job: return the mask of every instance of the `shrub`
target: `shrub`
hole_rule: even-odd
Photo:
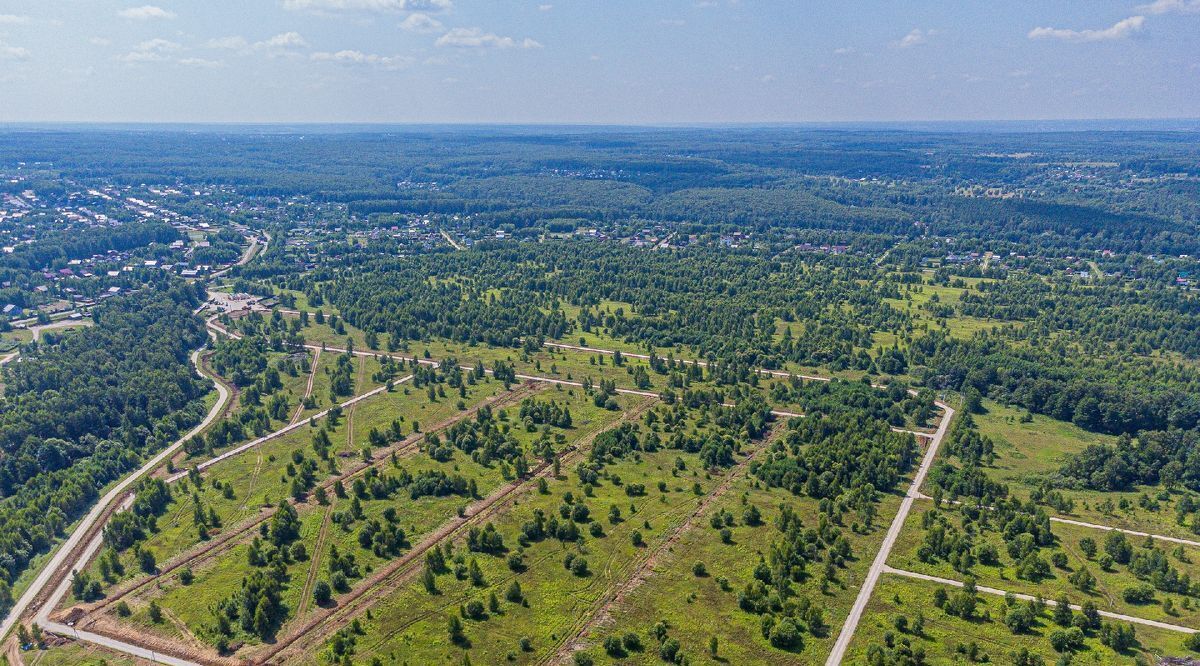
[[[1125,588],[1122,593],[1122,597],[1125,602],[1133,604],[1145,604],[1151,602],[1154,597],[1154,590],[1149,584],[1142,584]]]

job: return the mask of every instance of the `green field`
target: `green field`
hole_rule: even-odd
[[[1041,479],[1054,473],[1073,456],[1092,445],[1114,445],[1116,437],[1084,430],[1073,424],[1036,414],[1027,416],[1032,421],[1021,423],[1023,410],[1005,406],[989,400],[984,402],[985,413],[973,416],[981,434],[989,437],[995,442],[996,462],[986,470],[990,477],[1008,485],[1013,495],[1025,499],[1034,490]],[[1099,491],[1056,487],[1075,503],[1069,517],[1081,521],[1196,540],[1196,533],[1176,522],[1173,506],[1184,493],[1196,498],[1197,494],[1181,488],[1165,494],[1162,488],[1141,487],[1128,491]],[[1146,503],[1142,496],[1155,500]],[[1054,512],[1048,505],[1045,510]]]

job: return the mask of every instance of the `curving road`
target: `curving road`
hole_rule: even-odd
[[[0,625],[0,639],[7,635],[18,619],[27,612],[56,574],[70,572],[88,551],[94,552],[93,546],[98,547],[97,539],[80,550],[85,537],[108,510],[136,481],[151,471],[176,452],[189,439],[207,427],[219,416],[230,396],[229,391],[214,378],[206,374],[199,362],[200,349],[192,353],[191,361],[201,374],[212,379],[219,394],[218,399],[203,421],[158,454],[107,492],[83,518],[24,593],[17,601]],[[47,602],[39,609],[38,618],[42,625],[46,625],[40,620],[53,609],[54,603]],[[60,587],[64,592],[70,581],[70,576],[66,574]],[[73,629],[67,628],[64,635],[73,635]]]

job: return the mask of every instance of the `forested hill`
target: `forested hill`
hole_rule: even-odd
[[[160,449],[201,418],[208,385],[190,366],[188,355],[205,342],[204,322],[191,311],[199,303],[197,290],[187,285],[168,288],[150,288],[140,293],[107,301],[94,308],[95,326],[63,335],[61,339],[26,348],[20,361],[6,366],[6,393],[0,405],[0,612],[7,603],[6,589],[32,556],[47,549],[55,536],[96,498],[99,488],[136,466],[144,453]]]

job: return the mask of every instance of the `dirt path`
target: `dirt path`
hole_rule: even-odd
[[[295,413],[288,424],[294,424],[298,421],[305,410],[305,403],[312,394],[315,378],[317,374],[318,365],[321,353],[319,348],[313,351],[313,358],[305,392],[298,405]]]
[[[453,238],[446,230],[442,229],[440,232],[441,236],[456,250],[461,251],[465,249],[462,245],[453,239]]]
[[[592,443],[599,434],[623,422],[630,422],[636,419],[657,401],[647,400],[631,409],[616,423],[601,422],[594,430],[583,435],[569,451],[564,451],[559,465],[569,464],[589,450]],[[408,619],[380,637],[376,642],[367,648],[368,652],[416,624],[434,615],[442,613],[445,609],[459,605],[465,597],[447,597],[442,605],[419,614]],[[526,484],[520,492],[508,498],[503,506],[497,507],[490,515],[498,515],[505,509],[510,507],[534,487]],[[515,578],[515,574],[492,581],[491,587],[497,591],[501,590],[506,583]],[[532,562],[530,568],[547,559],[558,558],[558,553],[550,553]],[[420,569],[415,569],[404,580],[408,579]],[[538,477],[548,477],[548,474],[538,474]]]
[[[17,638],[14,636],[5,644],[5,656],[8,662],[8,666],[24,666],[24,661],[21,652],[20,647],[17,642]]]
[[[653,575],[655,567],[663,556],[670,552],[714,503],[718,501],[747,470],[750,461],[757,457],[770,443],[785,432],[785,425],[777,422],[768,433],[731,469],[714,489],[704,496],[683,522],[676,526],[663,541],[650,552],[624,581],[613,586],[593,604],[593,608],[583,614],[568,637],[563,640],[556,651],[547,657],[544,663],[567,665],[576,650],[585,648],[590,631],[611,621],[612,611],[618,606],[634,591]]]

